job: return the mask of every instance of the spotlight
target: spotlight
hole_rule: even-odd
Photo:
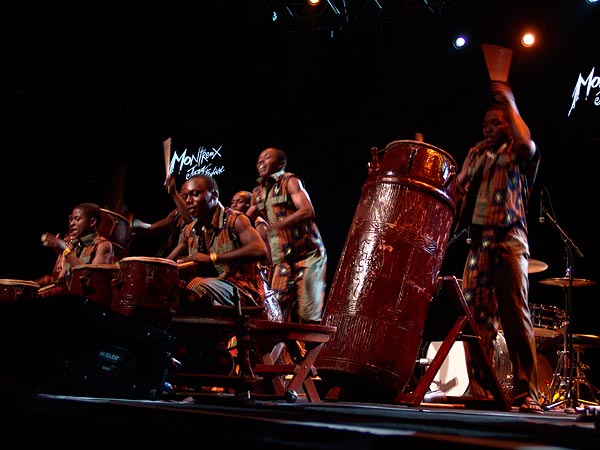
[[[320,0],[307,0],[308,4],[311,6],[318,6],[320,4]]]
[[[524,34],[523,34],[521,38],[521,43],[523,46],[528,48],[533,46],[535,43],[536,39],[535,34],[531,33],[532,32],[528,32]]]
[[[589,4],[594,4],[598,2],[598,0],[587,0],[585,1]]]
[[[453,46],[457,49],[461,49],[462,48],[467,44],[467,40],[465,36],[461,35],[460,35],[456,37],[453,42]]]

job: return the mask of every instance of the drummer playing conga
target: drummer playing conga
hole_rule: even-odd
[[[112,242],[99,234],[99,226],[102,218],[100,206],[94,203],[81,203],[74,208],[69,218],[69,227],[68,238],[62,239],[59,234],[45,233],[41,236],[42,245],[52,249],[57,252],[58,256],[57,266],[62,266],[59,272],[52,281],[58,285],[66,283],[71,275],[71,268],[83,264],[110,264],[114,262],[114,254]]]
[[[260,235],[253,226],[249,217],[240,212],[224,206],[219,199],[219,189],[213,177],[198,175],[189,179],[182,185],[181,194],[191,216],[196,218],[194,222],[187,225],[182,233],[180,242],[187,243],[188,255],[177,262],[197,262],[200,276],[193,277],[188,283],[179,305],[180,313],[197,313],[197,308],[203,308],[222,305],[235,306],[238,294],[242,306],[264,306],[265,296],[265,286],[257,264],[267,256],[267,249]]]

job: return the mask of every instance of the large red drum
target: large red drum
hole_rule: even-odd
[[[323,380],[342,388],[348,397],[360,396],[368,391],[390,401],[404,389],[411,376],[419,353],[424,324],[429,305],[436,291],[438,278],[456,210],[457,166],[452,156],[440,149],[421,141],[393,141],[382,150],[373,149],[373,160],[339,261],[326,304],[322,324],[337,327],[337,331],[323,347],[315,364]]]
[[[176,306],[176,301],[180,290],[179,281],[179,264],[169,259],[153,257],[125,257],[118,262],[120,269],[115,285],[116,289],[112,304],[112,309],[126,315],[130,315],[136,308],[140,308],[160,313],[169,312]]]
[[[114,290],[113,286],[119,272],[119,266],[116,264],[80,264],[72,268],[72,276],[69,284],[67,284],[69,293],[83,296],[110,309]]]
[[[39,284],[33,281],[10,279],[0,279],[0,302],[6,302],[19,301],[25,299],[37,298],[39,289],[40,288]]]

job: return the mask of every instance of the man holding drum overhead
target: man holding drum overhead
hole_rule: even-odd
[[[81,203],[74,208],[69,218],[69,225],[68,242],[64,240],[57,234],[46,233],[41,236],[42,245],[56,251],[62,260],[62,267],[57,278],[54,282],[58,284],[64,284],[71,275],[71,268],[83,264],[112,264],[114,259],[114,252],[112,242],[106,238],[101,236],[99,230],[102,214],[100,206],[94,203]]]
[[[458,220],[458,231],[467,228],[470,245],[463,273],[462,289],[488,357],[493,362],[494,341],[501,325],[512,364],[513,376],[512,404],[521,411],[539,413],[543,411],[538,401],[536,340],[528,303],[528,268],[529,252],[527,228],[527,207],[540,162],[540,154],[527,126],[517,108],[513,93],[507,82],[491,80],[491,94],[495,101],[488,107],[483,120],[483,140],[470,149],[458,175],[459,193],[462,197]],[[471,378],[470,393],[475,396],[479,395],[482,371],[475,367],[477,361],[468,361]]]

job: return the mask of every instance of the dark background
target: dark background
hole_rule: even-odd
[[[235,190],[252,188],[256,176],[255,159],[266,146],[279,146],[289,154],[288,170],[303,176],[317,213],[317,219],[329,256],[329,281],[333,277],[366,175],[371,147],[383,148],[394,140],[413,140],[416,132],[423,133],[426,142],[450,153],[460,165],[469,147],[480,139],[488,79],[480,44],[491,43],[514,49],[510,78],[521,112],[542,152],[542,164],[530,206],[530,255],[550,265],[546,271],[530,275],[532,304],[564,307],[565,293],[561,287],[542,285],[539,280],[565,276],[568,250],[559,228],[584,254],[573,258],[574,277],[598,281],[597,160],[600,138],[599,86],[585,99],[583,91],[575,110],[568,116],[578,75],[600,74],[600,5],[589,5],[583,0],[556,1],[500,1],[388,2],[383,15],[372,1],[346,1],[350,13],[345,21],[326,5],[311,12],[299,2],[260,1],[214,1],[153,2],[134,6],[111,1],[90,5],[26,1],[1,7],[2,111],[3,161],[0,278],[30,280],[52,271],[56,255],[41,246],[40,237],[45,231],[65,233],[68,215],[76,204],[88,200],[104,205],[116,169],[124,163],[128,168],[124,195],[133,212],[149,222],[162,217],[174,207],[164,188],[163,138],[184,133],[202,144],[208,135],[225,143],[228,173],[220,182],[222,202],[228,204]],[[597,316],[598,284],[572,289],[572,328],[574,333],[600,335]],[[465,247],[462,240],[447,249],[442,274],[461,276]],[[540,190],[546,188],[558,226],[538,223]],[[525,24],[535,28],[539,44],[529,49],[521,48],[518,41]],[[134,253],[150,256],[157,243],[150,238],[135,240]],[[460,30],[471,37],[471,46],[459,51],[452,47],[451,37]],[[596,361],[600,349],[586,349],[586,362]],[[269,21],[274,8],[279,14],[280,24]]]

